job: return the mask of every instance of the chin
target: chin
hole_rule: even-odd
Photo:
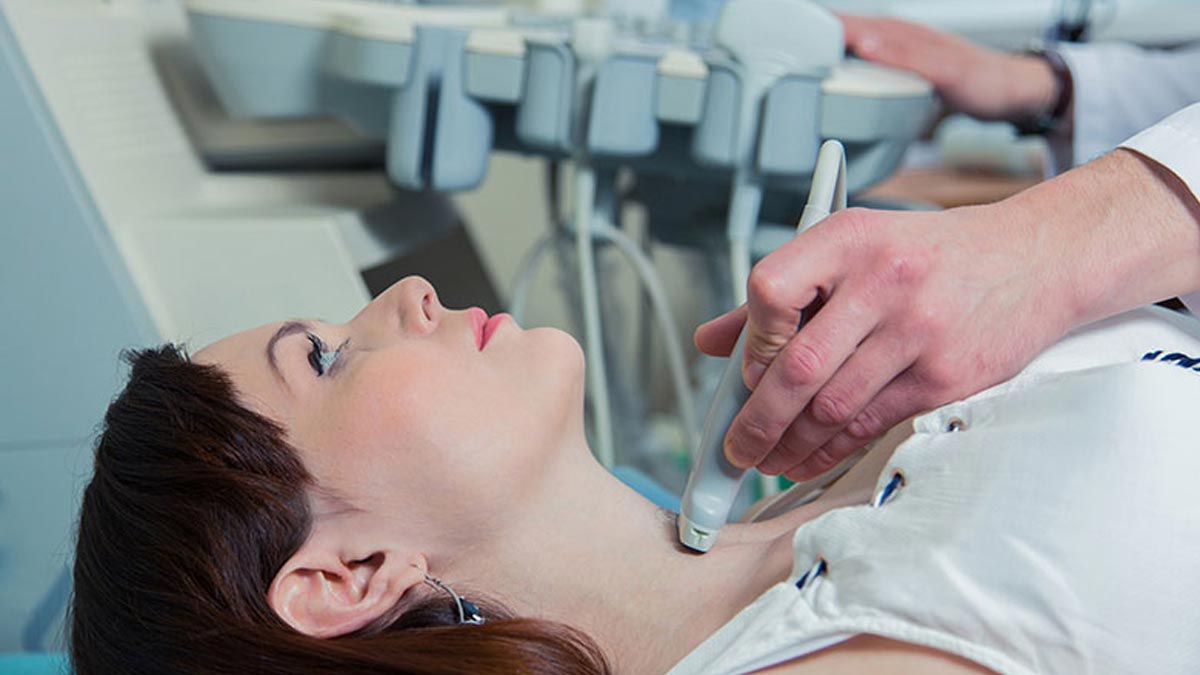
[[[586,361],[583,349],[577,340],[570,334],[557,328],[543,327],[529,330],[527,334],[533,342],[538,371],[543,374],[552,390],[553,397],[581,411],[583,406],[584,388],[583,384],[586,368]]]
[[[581,379],[586,362],[583,349],[579,342],[570,334],[562,330],[551,327],[539,327],[527,331],[528,335],[537,341],[539,350],[543,358],[554,367],[560,368],[571,373],[577,373]]]
[[[581,347],[571,335],[558,329],[541,327],[523,331],[509,347],[516,347],[503,356],[510,381],[504,386],[494,404],[497,409],[506,410],[510,416],[496,432],[507,440],[502,444],[508,450],[493,457],[495,464],[482,474],[511,476],[503,482],[513,492],[508,496],[515,499],[542,477],[539,467],[550,467],[549,456],[575,443],[568,442],[582,433],[584,357]]]

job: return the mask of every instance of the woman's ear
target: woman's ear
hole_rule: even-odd
[[[393,610],[405,593],[424,582],[427,563],[422,554],[403,554],[393,549],[355,550],[314,534],[278,572],[268,592],[268,601],[276,614],[297,631],[314,637],[327,638],[349,634],[361,629]]]

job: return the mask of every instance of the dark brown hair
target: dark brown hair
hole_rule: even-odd
[[[372,627],[349,636],[325,640],[300,634],[279,619],[267,602],[268,588],[278,570],[306,539],[312,522],[305,491],[315,483],[275,423],[239,405],[229,379],[217,368],[190,362],[179,348],[170,345],[125,354],[132,371],[126,387],[109,408],[95,454],[94,475],[83,496],[78,533],[70,627],[71,656],[77,675],[128,673],[406,673],[434,675],[456,673],[609,673],[605,658],[593,640],[570,627],[546,621],[508,617],[502,606],[473,597],[490,620],[482,626],[457,626],[454,605],[448,596],[430,597],[389,624]]]

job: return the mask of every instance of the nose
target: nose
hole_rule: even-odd
[[[430,333],[436,329],[446,312],[438,300],[436,291],[429,282],[419,276],[410,276],[394,284],[378,296],[351,321],[372,333],[379,331],[392,335],[398,331],[405,334],[422,335]]]

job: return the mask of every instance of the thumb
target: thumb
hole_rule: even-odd
[[[743,376],[747,387],[754,390],[767,368],[779,353],[791,340],[811,317],[825,305],[825,299],[817,290],[817,296],[805,307],[797,313],[789,312],[773,315],[765,322],[766,328],[759,328],[760,324],[755,323],[752,314],[746,329],[747,335],[743,368]]]
[[[790,324],[782,324],[775,322],[769,327],[762,327],[751,320],[746,329],[747,333],[743,363],[743,378],[747,388],[754,390],[762,378],[766,370],[783,348],[798,331],[798,321]]]
[[[754,390],[767,368],[798,331],[804,312],[815,311],[824,289],[831,289],[844,268],[841,261],[855,238],[852,234],[860,228],[852,226],[863,219],[863,211],[852,209],[833,214],[786,242],[755,265],[747,283],[747,315],[743,375],[746,386]]]
[[[696,346],[706,355],[725,357],[729,356],[741,333],[745,324],[748,310],[744,304],[734,309],[699,326],[695,332],[694,339]]]
[[[798,332],[805,321],[821,308],[824,302],[819,290],[814,288],[807,293],[795,296],[796,304],[789,307],[763,302],[756,307],[753,297],[749,306],[743,366],[743,376],[746,386],[752,390],[756,388],[764,373],[776,357]]]

